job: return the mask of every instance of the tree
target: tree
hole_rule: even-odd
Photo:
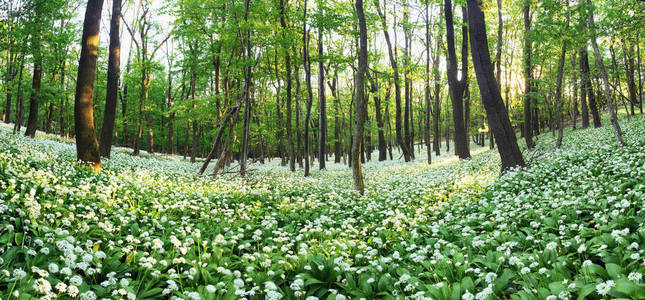
[[[368,53],[367,46],[367,33],[365,17],[363,10],[363,0],[356,0],[355,4],[359,27],[359,43],[358,64],[355,88],[356,92],[355,111],[352,148],[352,161],[353,159],[352,169],[354,188],[360,195],[364,194],[364,184],[362,172],[362,163],[360,157],[361,149],[363,138],[363,134],[366,104],[364,92],[364,79],[367,68],[367,57]]]
[[[468,0],[468,19],[470,36],[470,40],[473,62],[481,97],[492,132],[498,146],[498,151],[502,161],[502,170],[504,171],[516,167],[521,167],[525,166],[521,151],[518,146],[515,133],[512,127],[502,99],[501,94],[496,81],[488,47],[488,42],[486,34],[486,28],[484,15],[477,0]]]
[[[533,140],[532,115],[533,89],[533,72],[531,58],[532,47],[531,30],[531,17],[530,8],[531,0],[524,0],[523,17],[524,15],[524,50],[523,54],[524,74],[525,93],[524,94],[524,119],[523,134],[528,148],[531,149],[535,147]]]
[[[326,103],[325,90],[325,76],[323,54],[324,56],[323,45],[323,32],[322,23],[323,8],[322,1],[319,1],[319,6],[318,43],[319,75],[318,79],[319,93],[319,144],[318,148],[319,152],[318,156],[319,164],[319,169],[321,170],[325,169],[326,142],[327,128]]]
[[[32,83],[32,90],[30,95],[29,110],[29,115],[25,132],[25,136],[28,136],[34,138],[38,125],[38,115],[40,96],[42,76],[43,60],[41,45],[41,34],[37,28],[35,33],[34,31],[31,36],[31,45],[33,49],[32,53],[34,61]],[[36,3],[35,8],[35,16],[34,18],[36,23],[43,21],[43,16],[42,7]]]
[[[109,158],[110,156],[113,135],[116,112],[117,98],[120,69],[120,30],[121,0],[113,0],[112,15],[110,25],[110,42],[109,47],[108,72],[106,98],[105,108],[101,130],[99,147],[101,156]]]
[[[401,130],[402,125],[401,116],[401,102],[400,79],[399,71],[395,55],[392,48],[392,45],[387,27],[386,18],[380,7],[378,0],[374,0],[374,3],[377,9],[378,14],[380,17],[384,35],[387,45],[389,58],[394,75],[393,75],[395,90],[395,121],[396,141],[400,148],[406,162],[410,161],[410,153],[411,149],[408,149],[408,145],[404,142]]]
[[[458,74],[457,67],[457,59],[455,50],[454,26],[451,0],[445,0],[444,5],[444,9],[446,25],[446,32],[448,59],[447,60],[447,75],[449,86],[450,96],[452,104],[454,131],[455,149],[456,153],[460,159],[466,159],[470,158],[467,135],[466,134],[466,126],[464,118],[464,109],[463,102],[466,89],[468,85],[467,79],[468,67],[468,27],[464,24],[462,27],[462,44],[461,79],[456,78]],[[467,16],[466,8],[462,7],[464,23],[466,22]]]
[[[610,86],[608,77],[596,39],[596,32],[594,20],[594,11],[593,4],[588,0],[585,1],[589,6],[590,11],[588,19],[588,23],[591,34],[590,35],[591,43],[593,48],[597,66],[600,70],[600,74],[604,88],[604,93],[609,109],[610,119],[619,147],[624,145],[621,128],[618,122],[615,110],[615,105],[610,94]]]
[[[100,22],[103,0],[88,0],[85,16],[81,45],[81,52],[77,77],[77,83],[75,97],[74,115],[77,155],[78,160],[89,165],[96,171],[100,170],[101,163],[97,140],[94,127],[93,90],[94,80],[96,69],[96,63],[98,55]]]

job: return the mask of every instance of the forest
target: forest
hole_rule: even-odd
[[[0,0],[0,299],[465,299],[645,299],[645,117],[643,111],[645,1],[633,0],[129,0]]]

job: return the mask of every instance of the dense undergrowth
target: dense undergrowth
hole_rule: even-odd
[[[315,171],[310,179],[293,175],[275,162],[257,168],[248,178],[196,178],[197,167],[176,157],[151,156],[133,157],[127,149],[117,149],[111,160],[104,161],[104,171],[97,175],[75,164],[75,145],[42,134],[35,140],[12,135],[6,127],[0,127],[0,298],[94,298],[283,299],[484,299],[507,298],[522,299],[645,298],[645,250],[645,118],[639,117],[623,122],[627,147],[617,148],[609,127],[566,132],[563,149],[554,151],[554,139],[549,133],[540,136],[535,150],[525,151],[530,167],[500,175],[497,152],[480,150],[470,161],[459,161],[446,157],[429,166],[421,161],[405,164],[398,161],[365,164],[366,196],[360,197],[351,191],[351,173],[345,166],[332,164],[327,171]]]

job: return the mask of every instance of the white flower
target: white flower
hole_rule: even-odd
[[[52,274],[58,273],[59,269],[59,266],[55,263],[51,263],[48,265],[48,269],[50,273],[54,273]]]
[[[550,242],[546,245],[546,249],[549,250],[553,251],[554,250],[557,248],[557,243],[555,242]]]
[[[611,288],[615,286],[615,284],[613,280],[609,280],[607,281],[596,285],[596,291],[597,291],[599,295],[604,296],[608,294],[610,292]]]
[[[469,292],[467,292],[463,294],[461,298],[463,300],[474,300],[474,295]]]
[[[34,290],[38,293],[43,294],[49,293],[50,292],[52,287],[51,286],[50,282],[43,278],[40,278],[36,280],[33,286]]]
[[[642,273],[638,272],[632,272],[628,275],[628,279],[631,281],[638,282],[642,279],[643,276]]]
[[[205,287],[207,292],[210,293],[214,293],[218,290],[214,287],[216,286],[210,285],[208,285]]]
[[[83,281],[81,277],[78,275],[76,275],[71,278],[70,279],[70,285],[76,286],[80,286],[81,285]]]
[[[96,294],[92,291],[89,291],[82,293],[79,297],[80,300],[95,300],[97,298]]]
[[[234,283],[234,287],[238,289],[240,289],[244,287],[244,281],[242,279],[238,278],[236,278],[233,283]]]
[[[587,249],[585,244],[581,244],[577,250],[578,253],[584,253]]]
[[[495,273],[490,272],[485,275],[485,281],[490,284],[492,282],[496,279],[497,279],[497,274]]]

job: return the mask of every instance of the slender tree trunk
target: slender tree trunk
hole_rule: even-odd
[[[14,125],[13,134],[15,134],[20,131],[21,125],[23,121],[24,109],[23,99],[22,94],[22,86],[24,66],[25,58],[24,60],[24,56],[20,64],[19,71],[19,75],[16,102],[16,109],[17,113],[16,120]]]
[[[359,194],[364,194],[364,184],[362,172],[362,164],[359,157],[361,150],[361,145],[363,133],[363,124],[365,120],[365,116],[366,104],[364,92],[364,79],[367,68],[367,57],[368,53],[367,44],[367,28],[363,8],[363,0],[356,0],[356,9],[359,26],[359,43],[358,66],[355,89],[356,89],[355,119],[353,132],[352,154],[353,160],[352,171],[354,184],[354,188]]]
[[[581,110],[582,128],[588,128],[589,124],[589,114],[587,100],[587,80],[588,72],[585,72],[585,63],[583,62],[583,58],[586,57],[586,51],[582,46],[578,51],[580,57],[579,61],[579,65],[581,81],[580,85],[581,97],[580,101],[581,103]]]
[[[523,133],[527,147],[530,149],[534,148],[532,125],[533,125],[531,104],[533,101],[533,89],[533,74],[531,58],[532,46],[532,40],[530,39],[531,23],[530,5],[531,1],[529,0],[524,0],[524,6],[523,10],[524,20],[524,50],[523,54],[524,68],[525,92],[524,99],[524,128]]]
[[[119,34],[121,7],[121,0],[113,0],[112,14],[110,26],[110,39],[108,65],[108,73],[105,109],[103,119],[103,123],[101,130],[99,148],[101,156],[109,158],[110,156],[113,135],[116,111],[120,61],[120,39]]]
[[[410,43],[411,45],[410,31],[408,27],[409,19],[409,6],[406,0],[403,9],[403,17],[404,37],[404,51],[403,55],[404,65],[403,77],[405,94],[404,99],[404,117],[403,121],[404,131],[404,142],[409,151],[410,158],[415,159],[415,153],[413,145],[413,135],[411,127],[413,127],[411,105],[411,81],[409,77],[410,69]]]
[[[514,167],[521,167],[525,165],[522,155],[517,143],[515,133],[512,127],[502,99],[501,94],[494,76],[488,45],[484,15],[480,8],[477,0],[468,0],[468,13],[469,21],[470,41],[472,52],[473,62],[482,100],[491,129],[498,146],[498,151],[501,158],[503,171],[508,170]]]
[[[295,172],[295,160],[296,162],[292,126],[292,84],[291,63],[291,59],[288,47],[286,48],[285,55],[286,83],[286,126],[288,147],[289,157],[289,165],[291,172]],[[283,35],[286,35],[286,31],[288,30],[286,22],[286,13],[285,0],[280,0],[280,20],[283,31]]]
[[[441,135],[440,130],[441,106],[440,92],[441,86],[441,74],[439,71],[439,54],[441,46],[441,35],[438,35],[435,45],[435,52],[433,60],[434,86],[434,103],[433,126],[434,137],[433,142],[433,146],[436,156],[440,156],[440,145]]]
[[[32,89],[30,97],[30,103],[29,116],[27,121],[27,125],[25,135],[34,138],[38,125],[38,112],[42,75],[42,58],[40,46],[40,37],[38,33],[34,33],[32,38],[32,42],[34,49],[34,65],[33,72]],[[92,102],[90,94],[90,104]]]
[[[251,87],[252,66],[250,64],[246,64],[245,70],[244,93],[245,113],[244,117],[243,132],[240,166],[240,174],[243,178],[246,174],[246,163],[248,155],[249,132],[251,109],[250,91]],[[246,44],[245,49],[246,53],[244,57],[245,61],[251,59],[252,59],[252,53],[250,35],[250,29],[247,29],[245,34],[246,38]],[[246,0],[245,3],[244,20],[248,23],[250,0]]]
[[[394,73],[393,75],[395,88],[395,121],[396,141],[400,148],[406,162],[410,161],[410,151],[407,144],[404,142],[401,129],[402,125],[401,118],[401,101],[400,80],[399,71],[394,53],[392,47],[384,13],[382,11],[378,0],[374,0],[374,3],[377,8],[377,11],[380,17],[386,42],[387,43],[389,59]]]
[[[576,56],[577,52],[576,51],[572,51],[572,59],[571,64],[572,70],[571,68],[572,76],[573,90],[572,105],[573,103],[572,115],[573,129],[575,130],[577,125],[578,105],[577,97],[578,85],[577,77],[576,72]]]
[[[305,167],[304,174],[305,177],[309,176],[310,171],[309,164],[310,143],[309,132],[311,113],[311,108],[313,99],[313,95],[311,81],[311,64],[309,54],[309,33],[307,29],[306,22],[304,22],[303,29],[303,54],[305,73],[305,77],[307,89],[307,94],[306,113],[304,123],[304,151],[303,155],[305,163]],[[307,0],[305,0],[304,5],[304,18],[307,19]]]
[[[634,48],[633,43],[630,43],[629,47],[627,47],[625,41],[623,41],[623,51],[625,54],[625,60],[626,78],[628,89],[630,105],[630,109],[631,115],[635,115],[635,105],[638,103],[636,91],[635,75],[634,52]]]
[[[588,57],[586,49],[582,49],[580,53],[580,59],[581,69],[583,84],[588,101],[588,108],[591,112],[593,119],[594,127],[598,128],[602,126],[600,117],[596,103],[595,96],[592,85]],[[587,128],[584,123],[584,115],[583,117],[583,127]],[[587,127],[588,125],[588,116],[587,118]]]
[[[591,43],[594,50],[595,57],[596,59],[596,63],[600,70],[600,74],[603,82],[605,98],[607,103],[609,107],[610,117],[610,121],[612,125],[619,147],[622,147],[624,144],[621,128],[616,115],[615,108],[615,104],[611,98],[610,93],[610,89],[608,75],[605,68],[599,48],[596,39],[595,25],[594,23],[593,6],[591,6],[591,12],[589,16],[589,26],[591,30]],[[589,0],[586,0],[588,4],[592,5]]]
[[[455,51],[455,43],[452,4],[451,0],[445,0],[444,7],[446,26],[447,49],[448,53],[447,72],[450,94],[452,103],[455,145],[455,149],[456,153],[460,159],[467,159],[471,157],[468,148],[468,144],[464,114],[464,94],[467,87],[468,57],[468,33],[466,25],[462,26],[462,54],[461,79],[456,78],[458,74],[457,67],[457,59]],[[464,23],[466,23],[467,19],[466,7],[462,7]]]
[[[558,134],[556,142],[556,147],[560,148],[562,144],[563,134],[563,128],[564,126],[562,108],[563,106],[561,97],[562,91],[562,82],[563,72],[566,55],[567,41],[565,40],[563,44],[559,61],[558,66],[558,73],[556,83],[556,108],[557,118]]]
[[[96,171],[100,170],[101,163],[97,140],[94,127],[93,88],[98,53],[100,25],[101,15],[103,0],[88,0],[83,29],[81,54],[80,56],[75,101],[75,127],[77,156],[78,160],[89,165]]]
[[[320,115],[319,126],[319,145],[318,150],[319,169],[321,170],[325,169],[325,164],[326,160],[325,156],[327,128],[326,104],[325,89],[325,84],[324,63],[322,58],[324,54],[323,47],[323,37],[322,28],[318,27],[318,44],[319,66],[319,75],[318,79],[319,89],[319,111]]]

